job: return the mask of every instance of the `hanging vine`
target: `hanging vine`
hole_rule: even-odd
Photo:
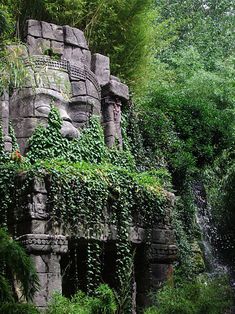
[[[60,133],[61,121],[57,110],[53,107],[48,119],[48,128],[38,127],[29,141],[29,149],[25,158],[20,160],[13,159],[10,153],[7,161],[0,164],[1,169],[0,176],[1,198],[1,223],[6,225],[7,213],[12,206],[15,198],[20,198],[23,191],[27,191],[35,178],[41,178],[46,182],[47,190],[47,208],[53,228],[71,236],[75,238],[84,237],[87,241],[87,264],[86,289],[88,294],[92,295],[101,281],[101,262],[102,250],[101,243],[102,237],[108,229],[107,239],[111,237],[112,226],[116,226],[116,274],[117,290],[119,297],[119,309],[129,313],[131,308],[131,297],[130,284],[132,273],[133,254],[130,239],[130,229],[133,225],[149,229],[153,223],[164,219],[167,202],[167,196],[163,188],[162,170],[158,172],[137,172],[133,157],[128,149],[128,144],[125,151],[108,150],[105,146],[99,120],[95,118],[91,119],[90,124],[82,134],[80,140],[70,140],[63,138]],[[126,159],[127,167],[123,168],[123,163]],[[20,174],[21,180],[16,181]],[[15,193],[11,194],[13,188]]]

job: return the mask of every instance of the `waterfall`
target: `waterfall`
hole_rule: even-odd
[[[223,264],[219,257],[218,250],[215,244],[219,240],[219,235],[216,228],[213,223],[212,212],[210,205],[207,201],[206,194],[203,184],[199,181],[194,182],[192,187],[194,196],[197,209],[196,215],[197,223],[201,231],[202,236],[201,245],[202,251],[203,249],[204,258],[206,266],[206,270],[210,276],[214,276],[212,275],[228,274],[229,272],[228,266]]]

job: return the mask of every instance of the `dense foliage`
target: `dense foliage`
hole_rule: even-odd
[[[81,292],[79,292],[70,300],[58,294],[55,294],[53,299],[49,305],[49,307],[46,313],[51,314],[78,314],[76,313],[83,314],[115,314],[117,309],[115,298],[113,291],[106,285],[102,283],[96,290],[96,297],[90,297]]]
[[[0,172],[1,194],[0,204],[1,212],[1,223],[5,225],[9,224],[7,212],[8,214],[20,198],[24,202],[21,195],[27,191],[35,179],[45,181],[49,187],[48,194],[47,207],[51,217],[52,228],[61,228],[75,238],[82,232],[82,236],[90,240],[87,251],[87,258],[88,264],[86,278],[86,292],[92,296],[101,281],[101,257],[102,251],[98,241],[101,236],[105,234],[105,230],[113,224],[117,227],[116,257],[116,284],[119,297],[118,308],[120,312],[129,312],[131,303],[129,288],[129,282],[132,271],[132,252],[129,237],[130,227],[134,225],[150,229],[154,223],[158,223],[164,220],[166,209],[169,205],[167,195],[163,188],[167,175],[166,171],[137,172],[134,159],[130,152],[128,141],[124,143],[125,150],[110,150],[105,146],[100,123],[96,117],[91,118],[89,126],[83,131],[79,140],[69,140],[62,137],[60,131],[62,122],[57,109],[52,107],[49,117],[47,127],[38,126],[29,141],[29,150],[23,158],[17,150],[11,154],[6,154],[2,146]],[[18,212],[18,214],[12,213],[11,220],[18,220],[22,213]],[[74,280],[78,282],[76,274]],[[94,216],[94,207],[97,211]],[[21,181],[16,179],[22,177]]]
[[[234,88],[234,24],[234,8],[232,2],[228,0],[220,1],[171,1],[159,1],[157,5],[158,13],[156,24],[159,30],[165,24],[166,30],[158,33],[158,40],[163,44],[155,47],[155,61],[153,65],[153,78],[149,83],[148,92],[137,100],[138,116],[144,147],[153,160],[165,164],[172,174],[173,184],[177,194],[180,198],[175,214],[175,222],[177,237],[181,251],[180,265],[189,276],[196,274],[191,258],[194,254],[194,242],[201,239],[195,219],[196,209],[193,188],[194,180],[203,180],[203,173],[208,167],[224,169],[231,164],[222,157],[225,151],[234,149],[234,103],[235,99]],[[223,233],[231,216],[232,211],[224,203],[222,212],[220,202],[213,202],[213,206],[217,207],[216,213],[226,212],[226,215],[215,215],[214,219],[219,227],[223,219]],[[223,171],[211,170],[213,174],[210,181],[211,187],[220,181]],[[221,190],[216,190],[217,199],[221,197]],[[226,242],[226,236],[221,236],[222,242]],[[212,189],[207,189],[208,193],[212,193]],[[227,194],[226,189],[224,185],[223,191]],[[222,158],[221,162],[217,161]]]
[[[3,307],[7,309],[10,305],[8,306],[6,302],[12,302],[16,299],[31,300],[35,292],[38,288],[38,280],[37,275],[32,262],[30,258],[26,253],[23,248],[8,235],[4,229],[0,229],[0,294],[1,305],[0,308],[3,314]],[[12,307],[18,307],[13,304]]]
[[[41,19],[60,24],[68,24],[84,30],[92,51],[110,55],[114,73],[126,79],[131,87],[136,105],[128,114],[126,122],[128,137],[124,151],[113,150],[109,151],[104,144],[101,130],[96,120],[92,120],[89,128],[83,132],[79,141],[63,139],[60,134],[61,120],[53,109],[50,115],[48,129],[38,127],[30,142],[30,148],[25,159],[16,152],[10,157],[2,153],[1,176],[1,208],[3,219],[11,198],[10,191],[17,173],[25,171],[29,174],[39,174],[42,169],[50,173],[52,190],[51,199],[57,209],[59,200],[63,203],[69,194],[71,212],[62,211],[62,218],[70,224],[76,198],[83,204],[84,217],[75,217],[74,226],[81,218],[89,224],[93,200],[90,191],[94,192],[99,209],[111,198],[114,211],[119,214],[113,217],[120,224],[118,248],[120,261],[126,253],[128,263],[119,266],[127,271],[120,272],[119,280],[125,282],[129,278],[122,278],[131,268],[131,253],[126,240],[126,226],[121,221],[129,222],[130,214],[134,205],[142,206],[146,224],[154,212],[150,210],[151,204],[160,214],[163,203],[155,201],[163,198],[161,185],[169,187],[169,171],[172,176],[173,185],[178,201],[173,213],[173,221],[180,250],[179,262],[176,268],[177,280],[181,283],[182,277],[192,279],[205,269],[198,243],[202,238],[195,219],[197,209],[193,187],[195,179],[205,182],[207,193],[207,199],[212,207],[213,222],[219,228],[217,244],[226,248],[227,261],[234,259],[234,153],[234,104],[235,100],[234,13],[234,0],[187,0],[183,1],[119,0],[54,0],[30,0],[30,7],[27,0],[3,0],[0,5],[0,37],[4,44],[22,36],[24,23],[27,18]],[[161,306],[159,310],[153,308],[154,313],[172,313],[172,303],[177,308],[175,295],[182,301],[179,305],[181,313],[201,313],[203,306],[208,306],[204,312],[216,311],[225,305],[214,302],[207,303],[206,297],[210,296],[211,300],[217,296],[214,284],[209,282],[208,286],[194,282],[179,288],[165,288],[159,298]],[[25,74],[18,57],[4,52],[0,67],[3,74],[0,79],[0,92],[9,86],[18,87]],[[67,188],[71,186],[82,185],[82,191],[89,201],[85,204],[83,199]],[[96,244],[89,247],[91,264],[96,262],[100,249]],[[100,268],[96,265],[97,271],[89,278],[87,290],[94,290],[98,284],[95,279]],[[138,193],[148,199],[148,205],[139,203]],[[192,301],[188,299],[188,291],[193,291],[198,298]],[[96,223],[101,220],[102,211],[98,212]],[[50,161],[38,162],[43,159]],[[99,176],[105,180],[98,180]]]
[[[233,298],[231,289],[229,288],[227,283],[226,278],[200,278],[199,280],[191,282],[185,282],[175,288],[169,285],[167,285],[158,293],[156,302],[157,304],[156,306],[149,309],[144,313],[148,314],[202,314],[206,313],[211,314],[219,314],[223,313],[228,307],[232,305]]]

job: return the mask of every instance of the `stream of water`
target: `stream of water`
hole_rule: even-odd
[[[202,234],[201,247],[204,255],[204,259],[206,264],[206,268],[209,275],[213,276],[214,275],[218,275],[227,274],[230,278],[230,282],[231,286],[235,288],[235,278],[232,273],[232,271],[229,266],[230,265],[225,265],[222,261],[220,257],[218,248],[214,244],[218,242],[220,236],[215,226],[214,227],[211,211],[211,206],[207,203],[205,190],[201,182],[196,182],[193,186],[193,194],[194,192],[197,208],[197,214],[196,216],[198,225],[200,229]]]

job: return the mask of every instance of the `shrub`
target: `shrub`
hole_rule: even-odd
[[[116,311],[117,306],[116,306],[114,294],[112,290],[106,284],[102,284],[97,288],[95,292],[96,296],[92,297],[86,296],[83,292],[79,292],[70,300],[66,298],[59,294],[55,294],[51,302],[47,311],[47,314],[107,314],[114,314]]]
[[[157,295],[157,304],[158,305],[146,310],[145,314],[214,314],[219,314],[224,313],[224,311],[232,305],[233,295],[232,297],[232,292],[228,284],[227,279],[223,277],[213,278],[203,277],[196,281],[190,283],[186,282],[182,283],[177,287],[166,286],[161,289]]]
[[[33,305],[29,304],[8,303],[7,303],[3,303],[0,307],[0,313],[9,314],[39,314],[39,311]]]

